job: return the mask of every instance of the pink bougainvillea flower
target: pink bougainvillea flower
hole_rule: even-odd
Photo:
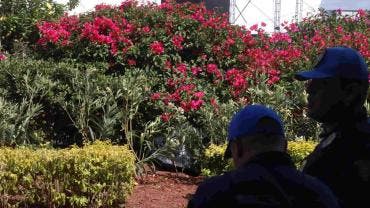
[[[218,68],[216,64],[208,64],[207,67],[207,73],[213,74],[214,73],[218,70]]]
[[[169,96],[169,99],[174,102],[177,103],[179,103],[181,100],[181,96],[179,91],[177,91],[175,92]]]
[[[217,102],[215,98],[211,98],[210,100],[210,104],[215,108],[218,108],[218,106]]]
[[[149,33],[151,30],[149,26],[146,26],[142,28],[142,31],[145,33]]]
[[[291,43],[292,41],[292,40],[289,34],[285,33],[275,33],[271,36],[270,41],[271,43],[284,42]]]
[[[357,10],[357,16],[361,18],[362,17],[366,17],[366,11],[364,9],[361,9]]]
[[[198,91],[200,92],[196,92],[193,94],[195,98],[200,99],[202,99],[205,95],[206,94],[202,91]]]
[[[68,44],[71,33],[68,29],[72,29],[71,28],[67,28],[67,26],[60,24],[56,22],[42,22],[38,24],[37,25],[37,26],[41,34],[41,38],[38,40],[38,44],[42,45],[46,45],[47,43],[60,44],[64,46]]]
[[[110,5],[105,4],[103,3],[104,4],[99,4],[95,6],[95,11],[99,11],[104,10],[112,9],[112,6]]]
[[[185,112],[189,112],[192,108],[192,107],[191,103],[185,102],[186,101],[181,101],[180,106],[184,111]]]
[[[163,53],[164,53],[164,48],[163,43],[158,41],[154,41],[154,42],[150,44],[151,52],[154,54],[159,55]]]
[[[229,37],[228,37],[225,42],[227,46],[230,46],[235,44],[235,40],[233,38]]]
[[[163,113],[163,115],[162,113],[160,117],[163,122],[168,122],[171,118],[171,114],[169,113]]]
[[[128,65],[133,66],[137,65],[136,64],[136,60],[132,59],[128,59],[128,61],[127,59]]]
[[[0,61],[7,59],[7,57],[5,56],[6,55],[0,52]]]
[[[172,37],[172,42],[175,48],[180,50],[183,49],[182,42],[183,44],[184,38],[180,35],[176,35]]]
[[[191,100],[190,105],[191,109],[194,110],[199,110],[202,106],[204,103],[204,101],[200,99],[198,100]]]
[[[192,66],[191,71],[194,76],[197,76],[201,71],[202,73],[202,68],[198,67],[193,67]]]
[[[257,31],[258,27],[258,24],[255,24],[251,26],[250,29],[250,30],[255,31]]]
[[[193,84],[185,84],[181,86],[178,90],[182,92],[183,91],[188,92],[186,93],[190,93],[192,90],[193,92],[193,90],[196,86]]]
[[[161,97],[161,93],[153,93],[151,96],[151,100],[154,101],[156,101],[160,99]]]
[[[166,85],[170,88],[174,88],[176,85],[176,81],[173,79],[167,79]]]
[[[185,64],[181,63],[182,64],[178,64],[176,68],[177,71],[185,75],[186,75],[187,70],[187,66]]]

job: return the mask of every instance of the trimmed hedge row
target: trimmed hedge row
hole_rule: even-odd
[[[226,171],[231,170],[233,167],[231,160],[225,160],[223,156],[227,146],[226,144],[220,145],[211,144],[205,151],[203,156],[202,165],[202,174],[206,176],[211,176],[221,174]],[[303,140],[298,140],[294,141],[288,141],[288,152],[291,156],[296,166],[299,168],[301,167],[301,164],[305,157],[312,152],[317,144],[317,142],[310,140],[307,141]]]
[[[29,148],[19,148],[15,149],[7,148],[0,148],[0,207],[116,207],[123,206],[126,198],[131,192],[134,186],[135,162],[135,158],[132,152],[125,146],[114,146],[108,143],[100,142],[95,143],[81,148],[74,147],[69,149],[58,150],[41,148],[36,150]]]

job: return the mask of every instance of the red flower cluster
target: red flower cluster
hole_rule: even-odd
[[[150,44],[150,48],[152,53],[158,55],[162,54],[163,52],[164,54],[164,48],[163,43],[158,41],[154,41],[154,42]]]
[[[178,64],[175,71],[176,71],[184,75],[185,77],[187,74],[187,66],[183,63],[179,64]]]
[[[175,48],[180,50],[183,49],[182,42],[183,44],[184,38],[180,35],[176,35],[172,37],[172,42]]]
[[[196,86],[193,84],[185,84],[190,79],[184,78],[175,80],[169,79],[167,82],[167,86],[174,91],[171,93],[166,93],[162,95],[158,93],[151,94],[151,101],[161,101],[167,106],[171,103],[174,105],[182,108],[184,112],[196,111],[200,109],[205,103],[204,99],[205,93],[202,91],[196,91]]]
[[[162,121],[164,122],[168,122],[170,120],[171,116],[171,114],[169,113],[164,113],[160,116]]]
[[[62,24],[50,22],[42,22],[36,26],[38,27],[38,28],[43,35],[38,41],[38,44],[45,46],[48,42],[58,45],[61,44],[59,45],[65,46],[69,44],[69,39],[71,35],[71,33],[68,29],[68,25],[64,26]]]
[[[112,9],[113,7],[113,6],[105,4],[99,4],[95,6],[95,11],[106,10]]]
[[[292,40],[289,34],[285,33],[279,33],[281,32],[272,34],[271,38],[269,39],[270,43],[275,43],[282,42],[291,43],[292,41]]]
[[[0,61],[7,59],[7,57],[5,56],[6,55],[0,52]]]
[[[244,75],[243,76],[243,71],[234,68],[232,69],[231,69],[226,72],[226,76],[225,78],[231,86],[232,88],[231,92],[234,97],[237,97],[243,92],[247,89],[247,82]]]
[[[123,18],[118,23],[109,18],[102,16],[104,17],[97,17],[90,23],[85,23],[81,31],[81,37],[82,39],[86,38],[92,42],[102,45],[106,45],[110,46],[110,50],[111,54],[115,55],[118,51],[118,46],[121,45],[126,46],[127,48],[124,47],[122,49],[123,52],[127,51],[128,47],[132,46],[132,42],[129,38],[125,37],[133,31],[133,26],[129,23]]]
[[[192,74],[195,76],[196,76],[200,73],[202,72],[202,68],[195,66],[196,67],[192,67],[191,70]]]
[[[96,17],[93,22],[84,24],[81,35],[82,38],[86,38],[93,42],[95,42],[101,44],[105,44],[109,45],[113,43],[115,38],[115,37],[119,36],[120,30],[120,28],[114,23],[112,19],[104,17]]]
[[[211,75],[216,75],[214,76],[218,79],[221,79],[222,77],[222,76],[221,72],[216,64],[208,64],[206,70],[207,73]]]
[[[279,83],[282,74],[286,73],[291,74],[306,67],[310,67],[311,61],[321,50],[328,46],[343,45],[355,48],[368,60],[370,59],[369,40],[369,13],[360,9],[355,17],[337,16],[331,19],[326,15],[323,19],[320,15],[307,18],[299,23],[292,23],[284,22],[283,26],[288,32],[269,35],[257,24],[249,28],[241,27],[229,24],[227,14],[220,15],[212,11],[207,11],[204,5],[190,4],[176,4],[171,1],[167,1],[158,6],[153,4],[139,6],[135,0],[124,1],[119,7],[103,5],[96,6],[96,11],[82,16],[66,16],[55,22],[42,22],[38,24],[41,37],[38,43],[44,46],[51,45],[58,47],[67,46],[73,50],[78,50],[82,53],[64,53],[79,55],[71,58],[92,57],[94,53],[100,53],[103,61],[109,60],[113,64],[118,63],[128,68],[149,69],[157,74],[164,82],[158,84],[161,91],[151,95],[151,100],[168,107],[170,103],[181,108],[186,112],[196,111],[209,104],[217,109],[217,100],[221,100],[230,95],[236,100],[249,100],[244,92],[248,89],[250,81],[256,79],[256,74],[263,74],[268,77],[267,84],[271,85]],[[104,46],[98,47],[102,51],[82,50],[91,46]],[[172,114],[167,112],[161,116],[163,121],[168,121]],[[265,27],[267,23],[260,23],[261,27]],[[207,100],[204,92],[207,92],[207,97],[213,97]]]

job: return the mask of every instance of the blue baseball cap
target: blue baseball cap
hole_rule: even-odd
[[[280,135],[284,136],[284,128],[283,123],[281,119],[276,112],[271,109],[259,104],[249,105],[245,107],[234,115],[229,125],[228,132],[228,146],[225,153],[225,158],[231,157],[230,142],[239,139],[258,134],[264,134],[262,133]],[[270,125],[264,124],[260,122],[264,118],[268,118],[274,121],[277,125]]]
[[[320,58],[317,64],[312,70],[300,72],[295,75],[295,78],[300,81],[312,79],[319,79],[335,77],[363,80],[368,80],[368,67],[364,59],[361,54],[357,51],[351,48],[343,47],[334,47],[330,48],[327,48]]]

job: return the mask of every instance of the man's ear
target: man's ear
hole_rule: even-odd
[[[286,151],[287,151],[288,145],[288,141],[285,139],[284,138],[283,145],[283,150]]]
[[[240,141],[234,141],[236,142],[232,142],[231,145],[231,150],[234,155],[239,158],[241,158],[243,155],[243,148],[241,144],[240,145]]]
[[[346,85],[344,89],[343,90],[344,93],[343,102],[346,106],[349,106],[353,104],[357,99],[361,99],[360,93],[361,93],[360,87],[358,83],[351,83],[347,85]]]
[[[241,144],[237,145],[238,155],[239,158],[243,157],[244,151],[243,146],[244,145]]]

